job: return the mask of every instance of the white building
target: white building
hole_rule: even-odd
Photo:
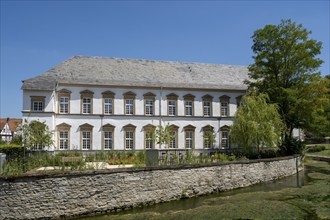
[[[174,138],[169,147],[174,148],[187,148],[200,149],[212,147],[229,148],[228,128],[231,124],[241,97],[246,91],[246,86],[243,82],[249,77],[247,67],[211,64],[174,62],[76,56],[36,77],[23,81],[23,119],[45,121],[54,135],[55,146],[49,150],[77,149],[82,150],[120,150],[158,148],[160,147],[147,137],[148,130],[160,125],[172,125]],[[211,146],[204,139],[204,132],[208,129],[213,129],[216,135],[216,142]]]

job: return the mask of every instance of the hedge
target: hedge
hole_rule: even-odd
[[[6,158],[10,160],[11,159],[19,158],[23,157],[24,153],[24,147],[20,146],[21,145],[9,144],[3,144],[5,145],[0,145],[0,153],[2,153],[6,154]]]

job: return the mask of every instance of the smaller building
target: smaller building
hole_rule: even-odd
[[[22,119],[12,118],[0,118],[0,127],[1,131],[0,136],[1,141],[11,142],[13,137],[13,136],[17,134],[17,127],[22,123]]]

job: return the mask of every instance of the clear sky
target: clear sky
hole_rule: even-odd
[[[323,42],[323,46],[321,58],[325,62],[320,69],[323,76],[329,73],[329,0],[321,1],[173,1],[13,1],[1,1],[1,48],[0,117],[21,117],[22,99],[21,80],[31,78],[40,74],[72,56],[79,55],[130,58],[160,60],[197,62],[240,65],[247,66],[252,63],[251,37],[256,29],[262,28],[267,24],[279,24],[281,19],[291,19],[313,32],[310,37]]]

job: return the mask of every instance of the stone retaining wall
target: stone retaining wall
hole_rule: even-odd
[[[203,166],[199,165],[170,168],[142,168],[87,172],[69,173],[71,174],[29,176],[10,178],[0,178],[0,219],[54,219],[77,216],[87,214],[98,214],[146,205],[212,193],[246,186],[276,179],[296,173],[296,158],[287,157],[276,159],[224,164]],[[299,169],[303,168],[298,157]]]

